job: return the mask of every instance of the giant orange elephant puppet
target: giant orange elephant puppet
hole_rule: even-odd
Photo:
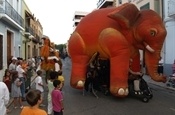
[[[128,96],[128,81],[129,61],[132,57],[133,61],[133,67],[135,71],[140,71],[140,58],[139,49],[144,50],[145,54],[146,65],[149,73],[152,79],[156,81],[160,81],[165,82],[165,77],[157,75],[157,68],[160,55],[160,51],[162,47],[166,34],[166,30],[163,23],[161,18],[155,11],[149,10],[139,11],[135,5],[127,3],[118,7],[113,7],[96,10],[92,12],[82,19],[68,41],[68,49],[72,62],[72,67],[70,83],[72,87],[79,89],[83,89],[86,77],[87,65],[90,58],[95,52],[99,52],[99,58],[105,58],[110,60],[110,91],[114,96],[123,97]]]

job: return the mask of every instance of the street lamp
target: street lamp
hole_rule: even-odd
[[[18,45],[19,53],[19,58],[20,56],[20,51],[21,45]]]

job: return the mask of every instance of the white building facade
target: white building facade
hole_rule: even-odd
[[[172,74],[172,65],[175,59],[175,0],[163,0],[164,7],[163,11],[164,9],[164,20],[167,31],[167,35],[164,45],[164,70],[165,74],[170,75],[168,74]]]
[[[75,30],[75,29],[79,23],[82,19],[83,18],[89,13],[87,12],[79,11],[75,11],[73,19],[74,23],[73,26],[73,30]]]
[[[24,21],[22,17],[21,18],[22,8],[22,1],[20,0],[0,0],[0,74],[3,75],[4,74],[4,70],[6,69],[8,65],[8,61],[11,57],[12,56],[20,57],[21,47],[20,45],[22,41],[21,42],[22,33],[21,33],[24,29],[23,25],[23,21]],[[2,76],[0,77],[0,81],[2,80]]]

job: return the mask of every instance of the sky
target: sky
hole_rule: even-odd
[[[32,13],[37,18],[35,19],[39,19],[39,21],[41,24],[43,28],[43,34],[49,37],[51,41],[52,42],[53,42],[56,44],[65,44],[69,38],[71,33],[73,32],[73,18],[75,11],[79,11],[90,12],[97,8],[97,0],[25,0],[25,1],[29,8]]]

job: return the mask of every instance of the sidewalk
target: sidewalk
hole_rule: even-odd
[[[151,79],[151,77],[147,75],[144,75],[143,77],[146,82],[154,85],[162,87],[168,89],[175,90],[175,88],[171,87],[168,87],[166,84],[168,83],[166,82],[167,83],[157,82]]]

